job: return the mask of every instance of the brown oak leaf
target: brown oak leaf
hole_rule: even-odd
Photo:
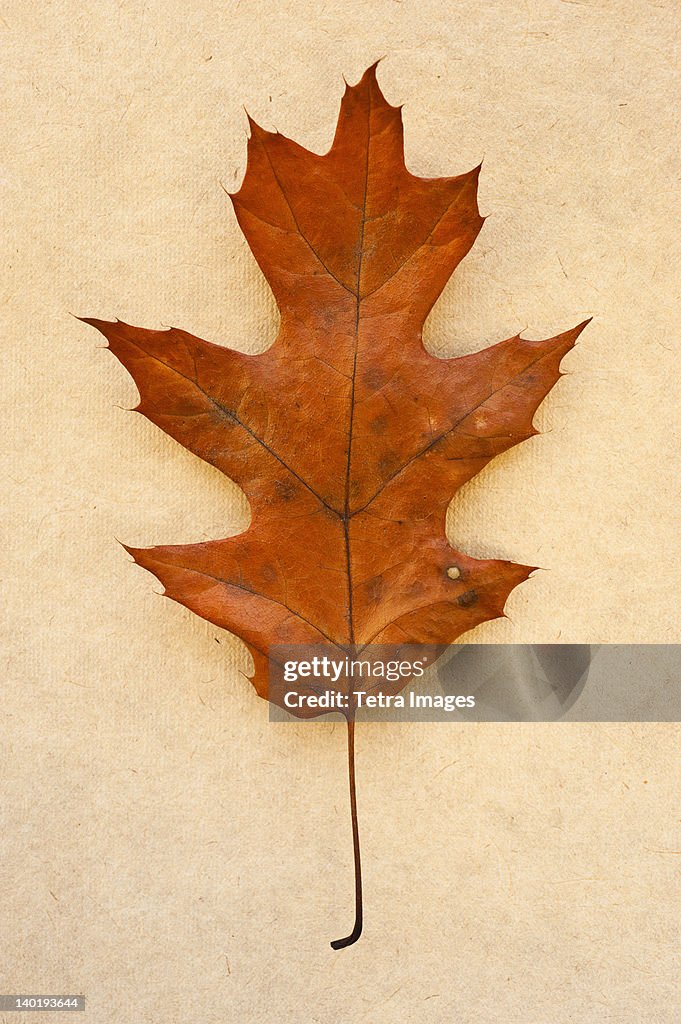
[[[138,563],[157,576],[169,597],[244,640],[254,660],[253,685],[262,698],[281,701],[281,693],[268,690],[268,654],[274,644],[317,644],[353,651],[367,644],[448,644],[481,622],[500,616],[509,593],[531,573],[532,567],[495,559],[478,560],[452,548],[445,535],[445,514],[453,495],[494,457],[534,435],[533,413],[560,376],[560,363],[586,324],[540,342],[513,337],[472,355],[443,359],[429,355],[422,343],[423,322],[456,267],[471,248],[483,224],[476,201],[479,168],[453,177],[426,179],[412,175],[404,164],[401,108],[389,105],[378,86],[375,65],[343,96],[334,141],[328,153],[319,156],[249,120],[248,162],[243,184],[231,198],[238,222],[275,296],[281,316],[280,332],[270,350],[255,356],[203,341],[179,329],[157,331],[89,318],[136,381],[141,399],[136,409],[187,448],[236,481],[246,493],[253,518],[241,535],[203,543],[128,549]],[[354,779],[354,727],[352,710],[348,713],[357,913],[354,931],[336,947],[355,941],[361,930],[361,890]]]

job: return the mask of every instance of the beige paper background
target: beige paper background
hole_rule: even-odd
[[[174,324],[210,340],[260,352],[275,337],[277,312],[220,187],[238,184],[245,165],[245,105],[258,120],[321,152],[330,144],[345,73],[351,82],[381,53],[380,81],[391,102],[404,102],[408,165],[422,176],[463,172],[484,157],[480,207],[491,219],[428,321],[428,345],[437,353],[467,352],[523,329],[538,338],[595,316],[538,421],[546,433],[497,461],[463,491],[452,510],[451,539],[473,555],[492,554],[547,566],[512,596],[506,618],[469,634],[479,641],[660,642],[679,641],[679,132],[681,40],[678,5],[626,0],[289,2],[51,2],[38,6],[19,0],[2,9],[2,189],[5,224],[3,426],[3,664],[2,991],[84,992],[92,1022],[274,1022],[461,1022],[465,1024],[672,1024],[681,1010],[673,957],[678,940],[678,727],[654,725],[385,726],[358,732],[358,765],[366,881],[366,930],[360,944],[337,954],[327,944],[351,925],[351,879],[343,730],[329,725],[275,726],[237,670],[249,662],[232,638],[155,595],[159,584],[131,563],[113,537],[135,544],[200,541],[241,531],[249,515],[240,491],[141,419],[119,410],[135,403],[135,388],[92,331],[67,314],[117,317],[149,327]]]

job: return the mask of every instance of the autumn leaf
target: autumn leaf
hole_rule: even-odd
[[[388,104],[378,85],[375,65],[343,96],[335,137],[330,152],[320,157],[250,121],[247,169],[241,189],[231,197],[238,222],[275,296],[281,315],[280,333],[268,351],[254,356],[203,341],[179,329],[157,331],[89,318],[136,381],[141,396],[137,410],[194,453],[236,481],[246,493],[253,516],[249,528],[238,536],[204,543],[128,549],[138,563],[158,577],[169,597],[244,640],[254,660],[253,686],[262,698],[281,701],[268,687],[268,655],[275,644],[324,644],[345,650],[372,644],[447,644],[480,623],[502,615],[508,594],[531,573],[532,567],[495,559],[476,560],[452,548],[445,535],[445,514],[453,495],[494,457],[534,435],[532,415],[560,375],[560,362],[586,324],[541,342],[514,337],[471,355],[442,360],[427,353],[422,342],[423,322],[455,268],[471,248],[483,224],[476,201],[479,168],[454,177],[423,179],[410,174],[404,163],[401,109]],[[361,889],[354,775],[354,715],[347,713],[356,877],[356,928],[336,948],[356,940],[361,930]]]

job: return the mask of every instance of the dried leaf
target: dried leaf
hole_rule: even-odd
[[[401,111],[384,100],[372,66],[356,86],[346,88],[333,145],[326,155],[318,156],[250,121],[247,170],[241,189],[231,197],[238,222],[274,293],[282,317],[278,337],[268,352],[254,356],[209,343],[180,330],[156,331],[91,319],[136,381],[141,397],[137,410],[190,450],[235,480],[248,495],[252,525],[240,536],[204,543],[127,550],[162,582],[168,596],[245,641],[255,661],[253,684],[261,697],[280,700],[280,693],[268,693],[268,653],[274,644],[327,644],[345,649],[370,644],[448,644],[478,624],[501,615],[508,595],[533,569],[503,560],[476,560],[450,547],[444,532],[446,509],[456,491],[497,455],[533,436],[532,415],[560,375],[559,364],[585,325],[540,342],[516,336],[470,356],[439,360],[425,351],[421,333],[428,312],[483,226],[476,199],[479,168],[455,177],[422,180],[405,169]]]

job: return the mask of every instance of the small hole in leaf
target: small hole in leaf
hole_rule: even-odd
[[[451,566],[447,568],[446,573],[449,578],[453,580],[459,579],[461,576],[461,570],[456,566]]]

